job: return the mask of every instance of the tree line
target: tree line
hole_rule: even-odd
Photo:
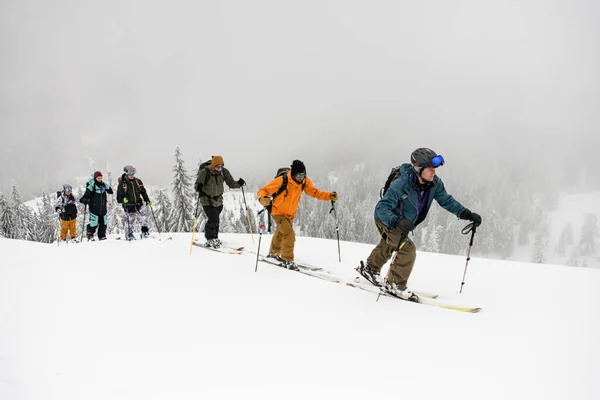
[[[556,209],[559,195],[557,186],[541,185],[544,189],[537,189],[525,184],[521,186],[512,181],[490,183],[454,176],[451,170],[444,172],[443,178],[450,193],[468,208],[482,214],[484,222],[477,232],[472,255],[491,258],[510,259],[521,248],[531,248],[529,262],[546,263],[551,251],[563,258],[568,266],[588,266],[588,258],[596,254],[595,239],[600,236],[597,216],[593,214],[586,215],[578,233],[571,222],[562,227],[555,243],[550,243],[549,212]],[[311,172],[311,178],[318,187],[333,187],[341,196],[336,205],[338,220],[330,212],[333,205],[303,196],[294,224],[299,236],[335,239],[337,222],[342,240],[374,244],[380,239],[373,218],[374,207],[379,199],[379,193],[388,173],[373,165],[356,164],[349,178],[345,168],[334,166]],[[173,176],[170,188],[153,189],[151,185],[145,184],[153,201],[154,218],[149,219],[151,230],[163,232],[191,232],[196,210],[197,194],[193,188],[201,159],[189,174],[180,149],[176,147],[174,155]],[[50,243],[57,239],[58,214],[53,210],[57,192],[42,192],[35,208],[25,204],[15,182],[9,195],[0,194],[0,237]],[[411,238],[420,250],[424,251],[460,255],[466,254],[468,239],[460,233],[465,222],[444,211],[435,202],[427,218],[415,231]],[[259,185],[250,183],[245,192],[245,201],[239,189],[225,193],[225,206],[221,218],[221,233],[258,233],[259,211],[263,210],[256,198],[257,188],[268,182],[263,182]],[[124,212],[114,196],[109,196],[107,233],[122,234],[124,227]],[[78,235],[87,221],[83,221],[84,205],[78,204]],[[105,182],[114,187],[118,184],[108,168],[105,173]],[[202,231],[206,218],[199,208],[197,230]],[[77,200],[82,196],[85,188],[74,185],[73,190]],[[510,198],[504,194],[510,190]]]

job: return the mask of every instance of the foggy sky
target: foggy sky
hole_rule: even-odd
[[[104,171],[107,163],[118,173],[126,163],[136,166],[139,177],[151,177],[155,186],[166,186],[170,182],[175,146],[180,146],[190,170],[197,161],[219,153],[237,178],[275,169],[298,157],[315,168],[332,160],[406,160],[415,147],[429,146],[460,166],[484,163],[493,156],[511,163],[543,163],[584,162],[599,147],[600,57],[600,5],[595,1],[416,1],[285,1],[281,0],[181,1],[131,0],[87,1],[1,0],[0,13],[0,191],[7,195],[15,178],[24,194],[90,173],[89,157]]]

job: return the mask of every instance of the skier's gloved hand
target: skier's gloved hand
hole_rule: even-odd
[[[460,215],[460,219],[467,220],[473,222],[475,228],[481,225],[482,221],[482,219],[480,215],[476,213],[474,213],[468,210],[464,210]]]
[[[153,201],[149,200],[146,202],[146,205],[151,207],[153,203],[151,202]]]
[[[415,229],[415,225],[414,224],[411,220],[404,218],[399,218],[396,223],[396,228],[398,229],[405,234],[407,234]]]
[[[129,202],[128,198],[124,197],[123,199],[123,203],[126,204]]]
[[[58,207],[56,207],[55,210],[57,213],[60,213],[60,208]]]
[[[337,191],[336,193],[335,191],[330,193],[330,200],[335,201],[339,200],[338,199],[338,196]]]
[[[265,207],[269,206],[271,204],[271,200],[269,196],[264,196],[259,198],[259,202]]]
[[[200,185],[196,185],[195,188],[196,192],[201,193],[202,191],[203,185],[199,184]]]
[[[246,184],[246,182],[241,178],[239,179],[238,179],[237,183],[241,186],[245,186]]]
[[[80,199],[80,203],[88,205],[86,204],[89,204],[89,199],[84,197]]]

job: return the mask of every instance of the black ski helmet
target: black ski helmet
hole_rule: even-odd
[[[419,175],[421,174],[423,168],[428,167],[432,167],[436,168],[439,166],[444,164],[443,156],[438,156],[436,152],[428,148],[417,148],[411,155],[411,163],[415,172]],[[432,162],[432,160],[437,157],[435,165]],[[439,158],[442,161],[438,161]]]

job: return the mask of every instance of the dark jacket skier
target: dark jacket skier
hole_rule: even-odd
[[[118,181],[117,198],[117,202],[123,205],[123,208],[126,214],[126,218],[125,222],[126,226],[125,232],[127,241],[135,239],[133,232],[133,227],[136,219],[139,219],[142,233],[142,237],[147,237],[149,233],[147,221],[147,211],[144,205],[151,206],[152,204],[143,183],[141,179],[135,177],[136,169],[130,165],[124,166],[124,172]]]
[[[482,220],[480,216],[464,207],[447,192],[442,181],[436,174],[436,168],[445,164],[442,156],[427,148],[420,148],[411,153],[411,163],[400,165],[400,176],[392,182],[382,198],[375,207],[375,223],[381,235],[381,240],[368,257],[366,266],[362,261],[358,271],[369,280],[375,283],[383,265],[392,257],[394,252],[398,249],[384,283],[384,288],[391,293],[408,300],[418,301],[418,297],[407,288],[407,283],[416,259],[416,247],[407,235],[425,219],[434,199],[443,208],[460,218],[474,222],[475,226],[479,226]]]
[[[103,182],[103,177],[101,171],[96,171],[93,176],[93,178],[87,183],[85,192],[80,202],[88,206],[89,222],[87,226],[87,236],[88,240],[93,240],[96,229],[98,227],[98,237],[100,241],[106,239],[106,231],[108,219],[107,215],[108,211],[107,202],[107,194],[113,194],[113,190],[108,183]]]
[[[61,233],[60,231],[61,240],[65,241],[68,233],[70,234],[70,240],[76,240],[76,225],[77,211],[76,200],[72,192],[72,186],[68,184],[64,184],[62,192],[57,192],[57,199],[55,205],[55,210],[59,213],[59,217],[61,221]]]
[[[206,246],[218,248],[222,244],[218,238],[219,230],[220,214],[223,208],[223,204],[224,182],[232,189],[239,188],[245,185],[245,181],[241,178],[235,181],[228,169],[224,167],[224,159],[220,156],[213,156],[210,165],[199,170],[195,184],[195,189],[199,194],[199,200],[208,218],[205,227]]]

